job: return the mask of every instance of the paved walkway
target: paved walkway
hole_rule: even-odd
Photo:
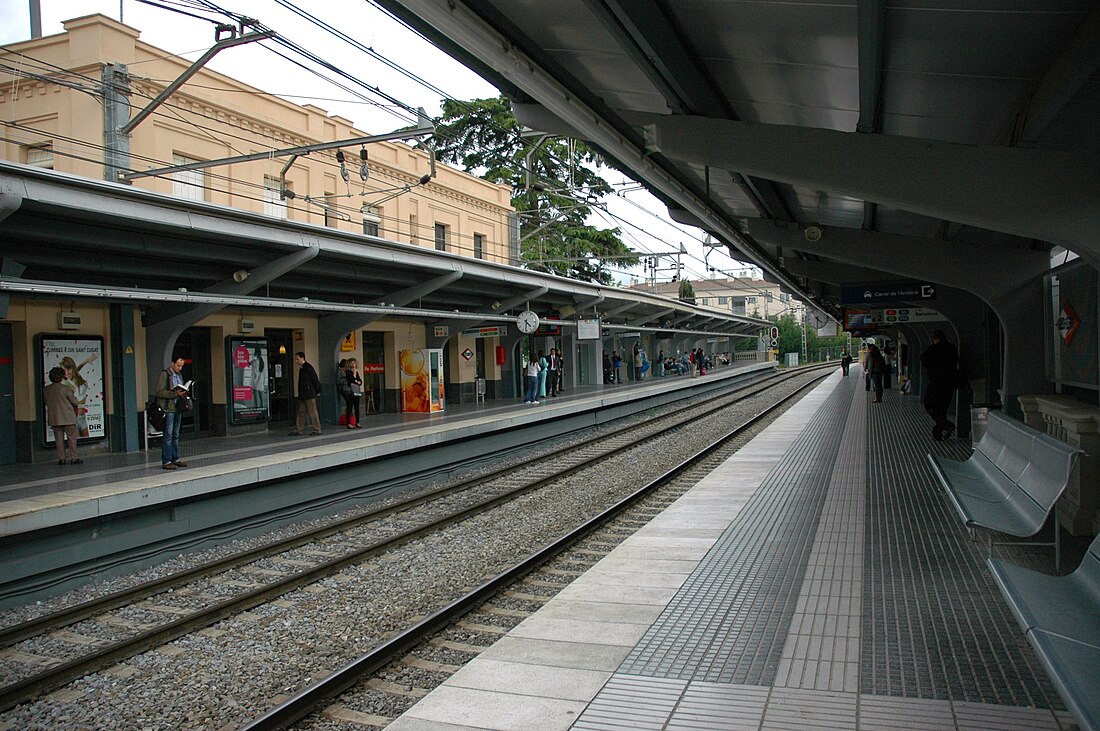
[[[388,727],[392,731],[496,729],[508,731],[694,729],[1066,729],[1073,725],[985,570],[983,544],[970,541],[935,484],[923,458],[930,450],[964,459],[969,449],[963,442],[932,443],[926,418],[917,401],[888,390],[884,404],[870,404],[860,379],[833,375],[657,518]],[[1012,548],[1013,559],[1052,570],[1050,551]]]

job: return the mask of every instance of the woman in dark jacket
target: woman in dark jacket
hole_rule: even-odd
[[[868,368],[870,375],[872,388],[875,394],[874,403],[878,403],[882,402],[883,387],[883,379],[886,372],[887,366],[884,356],[876,345],[872,344],[868,346]]]

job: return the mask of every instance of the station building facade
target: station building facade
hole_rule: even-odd
[[[569,385],[601,382],[601,351],[635,344],[702,343],[759,330],[761,323],[709,315],[689,305],[516,269],[515,218],[506,189],[432,161],[427,152],[397,141],[366,142],[368,179],[358,176],[360,145],[345,150],[346,184],[331,150],[298,157],[281,173],[288,157],[177,171],[120,182],[104,180],[102,79],[107,66],[127,67],[133,107],[159,92],[188,64],[138,40],[138,31],[98,15],[66,22],[66,33],[7,46],[2,52],[13,71],[1,77],[0,110],[11,122],[0,165],[0,395],[0,427],[0,463],[50,459],[40,393],[48,368],[59,364],[82,394],[84,450],[132,451],[146,446],[145,406],[157,375],[175,354],[186,358],[185,377],[196,381],[195,408],[183,423],[192,432],[219,435],[288,427],[293,417],[296,376],[293,353],[303,351],[322,377],[322,418],[332,424],[341,410],[335,387],[337,360],[357,357],[366,383],[363,412],[427,410],[449,403],[519,396],[524,358],[555,346],[564,352]],[[267,95],[214,72],[200,71],[131,134],[129,170],[137,170],[367,136],[344,120]],[[526,308],[538,312],[545,324],[534,334],[517,332],[515,315]],[[578,341],[576,318],[601,318],[597,341]],[[423,380],[419,401],[408,395]]]

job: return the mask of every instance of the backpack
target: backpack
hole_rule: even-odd
[[[154,396],[145,406],[145,412],[147,416],[149,425],[157,432],[163,432],[166,420],[166,412],[157,404],[157,400]]]

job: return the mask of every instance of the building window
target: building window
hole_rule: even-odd
[[[723,305],[728,305],[729,303],[729,297],[722,296],[718,296],[718,303],[720,306]]]
[[[439,251],[448,251],[448,228],[445,224],[435,223],[435,248]]]
[[[280,180],[272,176],[264,175],[264,215],[286,220],[288,217],[288,212],[286,203],[281,196],[281,187]]]
[[[753,305],[757,304],[757,297],[753,296],[750,296],[745,298],[745,303],[748,305]]]
[[[380,209],[373,206],[365,206],[362,208],[363,218],[363,232],[365,235],[378,236],[380,231],[381,215]]]
[[[324,200],[322,204],[324,220],[324,225],[327,227],[336,227],[336,217],[329,201],[333,194],[327,191],[323,193]]]
[[[51,145],[39,145],[26,148],[26,164],[30,166],[45,169],[54,169],[54,153]]]
[[[485,235],[476,233],[473,236],[473,256],[480,259],[484,257],[484,247]]]
[[[205,171],[201,170],[183,170],[172,173],[172,194],[175,198],[183,200],[204,201],[206,192],[205,188],[206,184]],[[172,156],[172,165],[184,165],[199,162],[199,160],[176,154]]]

